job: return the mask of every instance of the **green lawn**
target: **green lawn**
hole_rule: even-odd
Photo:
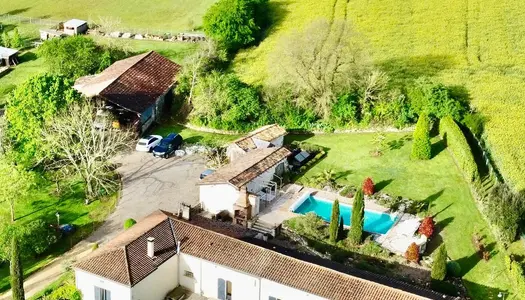
[[[75,185],[71,191],[68,187],[60,197],[55,195],[54,190],[54,185],[49,182],[42,180],[26,199],[17,207],[16,216],[16,222],[25,223],[39,218],[50,224],[56,224],[57,220],[55,214],[58,210],[60,214],[60,224],[74,224],[77,228],[75,234],[69,237],[61,239],[58,243],[52,246],[48,253],[38,258],[23,259],[24,276],[28,276],[50,263],[53,259],[67,251],[75,244],[93,232],[96,227],[100,225],[111,212],[116,204],[117,196],[115,195],[101,200],[97,200],[87,205],[84,204],[84,198],[81,185]],[[0,265],[0,293],[9,289],[9,267],[7,262]]]
[[[152,134],[166,135],[173,132],[178,133],[183,137],[185,142],[191,144],[200,144],[214,146],[220,146],[225,145],[234,140],[240,137],[240,135],[230,135],[211,133],[200,131],[195,130],[173,123],[167,122],[163,124],[158,126],[157,126],[152,130]]]
[[[488,117],[486,127],[488,140],[499,168],[504,176],[520,190],[525,188],[525,147],[521,141],[525,127],[525,112],[522,108],[525,100],[525,1],[519,0],[498,1],[494,0],[472,0],[466,1],[444,0],[291,0],[269,0],[274,22],[265,39],[257,46],[240,52],[235,58],[233,68],[247,83],[264,84],[277,69],[270,59],[279,41],[295,30],[300,30],[317,19],[340,19],[346,17],[364,39],[374,63],[390,75],[398,83],[406,83],[422,76],[434,77],[449,85],[458,87],[467,91],[474,107]]]
[[[110,19],[112,23],[116,23],[118,28],[147,29],[170,31],[186,31],[201,25],[203,15],[207,9],[216,0],[157,0],[153,1],[133,0],[111,0],[81,1],[65,0],[58,2],[51,0],[42,0],[38,1],[24,0],[8,1],[4,0],[0,8],[0,14],[6,13],[30,17],[35,17],[63,21],[74,18],[100,23],[101,19]]]
[[[469,293],[473,299],[495,299],[498,291],[510,291],[511,287],[504,268],[503,255],[495,245],[495,241],[485,222],[476,207],[467,185],[448,151],[443,149],[441,142],[435,137],[433,149],[436,156],[428,161],[411,161],[409,157],[411,147],[410,134],[404,133],[387,133],[387,141],[393,148],[384,151],[382,157],[372,157],[369,153],[373,147],[371,142],[375,134],[328,134],[311,136],[291,135],[287,136],[288,141],[299,139],[328,148],[327,156],[308,171],[299,179],[299,183],[325,169],[331,169],[337,173],[337,182],[358,185],[367,177],[371,177],[380,190],[389,194],[408,197],[417,200],[431,200],[430,213],[434,215],[438,226],[441,230],[440,235],[447,246],[449,256],[460,263],[464,274],[463,278]],[[484,242],[492,252],[492,257],[488,262],[482,261],[476,253],[471,238],[476,231],[485,236]],[[432,243],[440,243],[440,237],[435,237]]]

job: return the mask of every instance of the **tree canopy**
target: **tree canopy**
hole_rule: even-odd
[[[77,101],[82,97],[72,88],[73,81],[61,75],[42,74],[32,77],[24,83],[18,86],[8,98],[6,115],[7,121],[7,137],[12,140],[15,152],[15,159],[18,163],[27,167],[39,162],[45,155],[45,147],[43,147],[41,134],[44,124],[50,120],[60,111],[71,103]]]
[[[206,34],[226,47],[231,53],[257,41],[261,38],[263,28],[267,26],[267,4],[268,0],[220,0],[208,10],[203,18],[203,27]]]

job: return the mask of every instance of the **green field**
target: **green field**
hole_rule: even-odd
[[[267,38],[258,46],[241,52],[235,59],[234,70],[248,83],[264,83],[270,76],[270,58],[276,46],[282,38],[318,19],[340,19],[346,17],[358,32],[363,35],[375,64],[391,75],[396,82],[405,83],[422,76],[434,77],[449,85],[467,89],[473,106],[478,109],[488,118],[486,128],[489,143],[501,172],[520,190],[525,188],[525,145],[521,142],[525,127],[525,112],[522,108],[525,100],[525,2],[520,0],[499,1],[491,0],[471,0],[467,1],[445,0],[430,0],[426,1],[412,0],[320,0],[316,1],[294,0],[270,0],[274,24],[269,30]]]
[[[108,19],[115,23],[115,28],[130,29],[146,29],[170,32],[188,31],[201,25],[202,16],[206,10],[216,0],[157,0],[153,1],[133,0],[112,0],[78,1],[64,0],[60,1],[46,0],[35,1],[29,0],[19,0],[13,1],[3,0],[0,7],[0,14],[8,14],[62,21],[74,18],[87,20],[91,22],[100,23],[101,19]]]
[[[374,139],[374,134],[329,134],[310,136],[288,135],[287,140],[302,140],[328,148],[327,156],[304,174],[298,181],[303,182],[321,171],[330,169],[336,172],[337,182],[359,186],[366,177],[371,177],[381,192],[410,198],[416,200],[426,200],[430,202],[429,213],[434,215],[440,232],[439,236],[432,239],[429,248],[434,248],[443,239],[447,247],[449,257],[458,261],[462,268],[464,283],[473,299],[497,299],[496,295],[501,291],[508,292],[512,290],[504,268],[503,254],[496,245],[494,238],[476,207],[468,186],[449,153],[438,138],[433,138],[433,152],[435,156],[430,161],[414,161],[409,159],[411,148],[410,133],[388,133],[386,141],[390,146],[381,157],[372,157],[369,153],[374,149],[371,141]],[[472,235],[477,232],[486,237],[482,240],[491,252],[491,259],[487,262],[480,259],[471,241]]]

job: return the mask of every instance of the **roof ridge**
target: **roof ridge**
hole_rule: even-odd
[[[143,55],[142,56],[139,60],[129,66],[122,72],[111,81],[104,89],[100,90],[99,95],[101,94],[107,89],[115,82],[119,79],[127,72],[136,65],[147,57],[152,53],[156,51],[150,50],[150,51],[123,59],[124,60],[133,58],[139,56]],[[120,60],[116,62],[119,62],[123,60]],[[102,71],[100,74],[105,71]]]
[[[122,246],[124,253],[124,258],[126,270],[127,274],[125,275],[128,280],[130,286],[132,282],[131,278],[131,275],[129,263],[128,259],[127,246],[130,244],[127,244]]]
[[[246,168],[241,172],[232,178],[228,180],[228,184],[229,183],[233,185],[231,182],[249,169],[253,167],[262,161],[266,159],[271,155],[275,153],[279,150],[285,147],[271,147],[269,148],[259,149],[264,151],[266,149],[271,149],[274,151],[268,151],[269,153],[259,160],[255,162]],[[257,149],[253,150],[256,151]],[[252,152],[253,154],[253,151]]]
[[[236,143],[244,140],[250,138],[252,138],[257,134],[265,130],[274,126],[278,126],[277,122],[272,124],[268,124],[260,127],[250,132],[246,135],[235,140],[233,143]]]
[[[267,253],[272,253],[278,255],[283,258],[289,259],[297,262],[306,264],[319,269],[325,270],[339,274],[345,276],[349,278],[358,280],[362,282],[368,283],[372,283],[376,285],[385,287],[396,290],[408,295],[414,295],[426,298],[426,296],[422,296],[385,284],[380,283],[370,280],[368,280],[327,267],[317,264],[296,258],[292,256],[280,253],[280,252],[271,250],[255,244],[241,240],[237,238],[196,225],[186,221],[177,219],[174,214],[160,210],[163,213],[170,219],[174,220],[174,221],[200,229],[213,234],[222,236],[228,239],[233,240],[237,242],[244,243],[250,246],[263,250]],[[416,289],[423,291],[433,292],[439,295],[440,293],[414,285],[409,284],[395,279],[389,279],[394,281],[399,284],[403,284],[408,286],[412,286]],[[375,274],[370,272],[364,271],[374,276],[382,276],[384,275]]]

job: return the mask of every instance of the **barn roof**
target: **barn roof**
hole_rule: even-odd
[[[71,27],[75,27],[73,28],[79,27],[87,23],[87,21],[76,19],[72,19],[65,22],[64,21],[64,26]]]
[[[275,139],[282,136],[286,135],[286,130],[282,127],[277,124],[270,124],[256,129],[245,136],[238,139],[233,142],[235,144],[245,151],[248,151],[257,148],[253,139],[258,139],[264,141],[270,142]]]
[[[6,59],[18,53],[19,51],[16,49],[9,48],[3,47],[0,46],[0,58]]]
[[[180,220],[172,214],[159,209],[77,264],[75,268],[130,286],[135,285],[154,271],[163,263],[176,254],[176,241],[180,241],[180,252],[210,262],[288,286],[329,299],[337,300],[350,299],[376,300],[454,299],[436,292],[392,279],[388,277],[350,268],[331,262],[318,263],[310,256],[311,262],[306,257],[295,257],[290,253],[285,253],[275,246],[253,239],[249,229],[221,222],[205,221],[203,217],[197,216],[191,221]],[[147,237],[155,237],[154,253],[157,257],[153,260],[147,256]]]
[[[99,74],[82,77],[76,80],[74,88],[76,89],[87,97],[100,96],[104,98],[108,101],[127,110],[140,114],[144,112],[147,108],[154,104],[157,99],[168,91],[174,84],[176,75],[180,69],[180,66],[157,53],[152,51],[121,60],[116,62]]]

